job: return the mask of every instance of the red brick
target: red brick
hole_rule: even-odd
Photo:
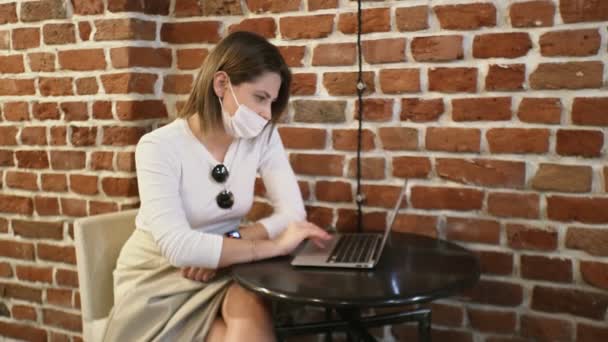
[[[521,285],[509,282],[490,280],[481,280],[471,289],[466,291],[466,296],[476,303],[493,305],[515,307],[521,305],[523,301],[523,289]],[[497,294],[501,294],[498,297]]]
[[[363,100],[363,120],[367,122],[368,121],[388,121],[392,120],[393,112],[393,99],[381,99],[367,98]],[[359,120],[359,100],[355,101],[355,106],[353,114],[355,120]]]
[[[297,39],[310,39],[323,38],[329,36],[333,30],[334,15],[317,15],[313,16],[281,17],[279,23],[281,35],[284,39],[290,40]]]
[[[382,148],[386,150],[417,150],[419,146],[418,145],[418,130],[413,128],[401,127],[380,127],[378,130],[378,134],[380,138],[382,144]]]
[[[587,22],[604,21],[608,20],[608,5],[606,2],[599,0],[561,0],[559,4],[560,8],[560,13],[564,22],[566,23]]]
[[[321,227],[328,227],[333,221],[333,209],[329,208],[314,206],[307,205],[305,209],[307,213],[307,220]]]
[[[338,0],[308,0],[308,10],[310,11],[314,11],[324,9],[337,8],[338,4]]]
[[[255,201],[246,216],[247,220],[249,220],[253,222],[269,216],[273,214],[273,208],[269,203]]]
[[[23,127],[20,136],[22,145],[47,145],[46,132],[46,127],[42,126],[41,127],[35,126],[37,127]]]
[[[41,174],[41,181],[43,191],[59,192],[63,192],[67,191],[67,177],[63,174]]]
[[[0,262],[0,277],[9,278],[13,276],[13,272],[11,264],[7,262]]]
[[[472,159],[436,158],[436,172],[439,177],[465,184],[477,185],[485,187],[503,187],[520,189],[524,187],[526,170],[525,163],[521,162],[483,159]]]
[[[587,261],[580,261],[580,270],[582,277],[586,283],[596,287],[604,290],[608,289],[608,264],[599,262]]]
[[[604,144],[604,137],[601,131],[581,130],[567,130],[561,129],[557,131],[557,138],[556,151],[559,155],[574,156],[579,156],[589,158],[600,157],[602,153],[602,148]]]
[[[0,212],[20,214],[31,215],[33,212],[33,203],[31,198],[27,197],[8,195],[0,195]]]
[[[80,21],[82,22],[78,22],[78,26],[79,36],[82,41],[89,41],[90,39],[90,35],[92,31],[92,26],[90,22],[84,21]]]
[[[445,227],[446,239],[491,244],[499,244],[500,240],[500,225],[498,221],[486,219],[465,218],[459,217],[448,217]]]
[[[79,284],[78,283],[78,277],[77,272],[69,270],[59,269],[57,269],[55,274],[55,278],[58,285],[62,286],[66,286],[76,288],[78,288]]]
[[[571,89],[600,88],[603,84],[603,63],[598,61],[582,61],[580,62],[550,63],[540,63],[535,71],[531,73],[529,77],[530,87],[533,89]]]
[[[597,320],[603,320],[608,306],[608,295],[602,293],[592,292],[575,289],[546,287],[538,285],[534,287],[530,307],[534,310],[542,311],[552,313],[564,313]]]
[[[169,11],[170,3],[166,1],[141,1],[119,0],[108,0],[108,10],[112,12],[141,12],[146,14],[155,15],[168,15]]]
[[[553,57],[556,56],[592,56],[597,54],[599,50],[601,42],[601,38],[597,29],[584,29],[580,30],[565,30],[548,32],[541,35],[539,41],[541,55]]]
[[[113,196],[132,197],[138,195],[138,191],[137,180],[134,178],[105,177],[104,177],[101,182],[104,193],[108,196]]]
[[[549,129],[543,129],[503,128],[492,128],[487,131],[486,136],[488,142],[489,148],[492,153],[517,153],[521,154],[526,153],[544,153],[548,152],[549,146]]]
[[[479,3],[477,4],[445,5],[441,6],[434,6],[433,8],[442,29],[453,30],[471,30],[483,27],[492,27],[496,26],[496,9],[492,3]]]
[[[97,41],[120,40],[142,40],[153,41],[156,37],[156,23],[152,21],[141,20],[134,18],[122,18],[120,19],[109,19],[95,20],[94,23],[96,28],[96,32],[93,39]]]
[[[525,64],[497,65],[489,65],[488,73],[485,80],[485,89],[491,91],[512,91],[524,89],[525,77]]]
[[[534,339],[538,341],[567,341],[572,340],[573,332],[573,327],[571,322],[563,320],[540,316],[526,315],[521,315],[521,336]]]
[[[37,313],[35,308],[30,306],[22,305],[13,305],[11,309],[12,316],[14,319],[21,320],[27,320],[34,321],[34,323],[37,319]]]
[[[113,170],[113,152],[96,151],[91,154],[91,169],[96,170]]]
[[[66,263],[76,265],[76,259],[75,250],[73,246],[61,246],[53,245],[42,243],[38,243],[37,248],[37,257],[40,259],[51,261]],[[62,203],[64,202],[62,198]]]
[[[390,8],[374,8],[372,9],[366,9],[362,10],[361,21],[362,22],[361,31],[363,33],[382,32],[386,32],[390,31]],[[353,34],[357,32],[357,13],[343,13],[339,15],[338,30],[346,34]]]
[[[520,255],[520,268],[522,277],[528,279],[541,280],[566,283],[571,283],[573,279],[572,263],[570,259],[551,258],[543,256],[529,255]]]
[[[292,82],[290,91],[291,95],[314,95],[316,92],[317,75],[313,73],[296,73],[292,75]]]
[[[27,266],[17,265],[16,270],[17,275],[18,279],[31,282],[35,282],[52,283],[52,267],[41,267]]]
[[[441,150],[451,152],[479,152],[480,150],[481,134],[479,129],[470,128],[430,127],[427,128],[425,145],[427,150]]]
[[[158,77],[156,74],[146,73],[130,73],[122,73],[101,75],[101,81],[106,93],[109,94],[124,94],[129,93],[150,94],[154,94],[154,87]]]
[[[350,65],[354,65],[356,58],[356,47],[355,43],[335,43],[331,44],[320,44],[315,47],[313,51],[312,64],[314,66],[331,66]]]
[[[396,94],[405,93],[420,92],[421,88],[420,77],[420,69],[405,68],[400,69],[381,69],[379,76],[380,87],[385,94]]]
[[[5,79],[0,79],[0,96],[12,96],[31,95],[35,95],[34,80],[32,79]]]
[[[95,70],[102,70],[106,69],[106,63],[103,49],[80,49],[78,50],[66,50],[58,52],[59,63],[64,70],[86,71]]]
[[[74,13],[81,15],[87,15],[102,14],[104,11],[104,4],[102,0],[73,0],[72,3],[74,7]]]
[[[16,23],[18,19],[17,18],[17,12],[16,7],[17,7],[15,2],[11,3],[0,4],[0,24],[12,23]]]
[[[419,62],[443,62],[463,59],[463,37],[459,35],[445,35],[441,36],[416,37],[411,41],[411,51],[414,59]]]
[[[17,141],[18,129],[16,126],[0,126],[0,145],[5,146],[13,146],[18,145]]]
[[[386,167],[384,158],[367,157],[361,159],[361,179],[385,179]],[[348,166],[347,177],[352,178],[356,177],[357,172],[358,168],[356,158],[354,158],[349,161]]]
[[[13,49],[18,50],[22,50],[36,48],[40,46],[41,35],[39,28],[16,28],[12,30],[12,45]]]
[[[219,33],[220,21],[197,21],[195,22],[165,23],[162,24],[160,33],[161,41],[174,44],[206,43],[217,43],[220,39]]]
[[[290,67],[299,67],[303,66],[302,60],[303,60],[306,50],[306,46],[278,46],[279,50],[286,63]],[[292,86],[294,80],[292,78]],[[294,76],[296,75],[291,75]]]
[[[24,68],[23,55],[8,55],[6,56],[0,56],[0,73],[4,74],[11,73],[22,73],[26,70]]]
[[[447,187],[414,186],[411,190],[411,201],[413,207],[423,209],[446,210],[457,210],[461,211],[474,210],[478,210],[482,208],[483,192],[475,189]]]
[[[48,45],[67,44],[72,44],[76,42],[75,29],[74,24],[65,24],[47,24],[43,26],[43,39],[44,43]]]
[[[76,332],[82,331],[82,327],[81,316],[57,310],[44,308],[46,309],[42,309],[43,313],[43,323],[53,326],[58,327]]]
[[[515,33],[496,33],[476,35],[473,42],[473,58],[514,58],[526,56],[532,47],[532,42],[528,33],[524,32],[519,32]]]
[[[489,274],[504,275],[509,276],[513,274],[514,265],[513,258],[513,254],[504,252],[492,251],[477,251],[480,263],[481,274]]]
[[[34,245],[29,243],[25,243],[9,240],[0,240],[0,256],[18,259],[30,260],[34,260]],[[8,201],[9,200],[14,200],[16,196],[12,196],[0,195],[0,199]]]
[[[68,307],[68,308],[72,307],[72,290],[68,289],[55,289],[47,288],[46,293],[47,303],[59,306]]]
[[[38,190],[37,180],[37,176],[35,173],[14,171],[6,171],[6,185],[11,188],[15,188],[19,189],[35,191]]]
[[[89,215],[94,215],[118,211],[118,207],[116,203],[114,202],[91,201],[89,201],[89,202]]]
[[[141,101],[117,101],[116,106],[116,113],[119,119],[127,121],[130,120],[138,120],[156,118],[164,118],[168,116],[165,104],[160,100],[143,100]]]
[[[467,311],[468,317],[472,328],[485,332],[506,333],[514,333],[516,326],[516,314],[513,312],[503,311],[485,310],[469,308]]]
[[[40,93],[44,96],[62,96],[73,95],[73,77],[39,77],[39,83]]]
[[[80,175],[70,175],[70,186],[71,190],[78,194],[89,195],[94,195],[98,193],[98,185],[97,187],[98,180],[98,176]]]
[[[13,151],[4,150],[0,150],[0,166],[14,166],[14,155]]]
[[[365,206],[377,207],[392,208],[394,207],[401,190],[398,186],[377,185],[369,184],[361,184],[361,191],[365,197]]]
[[[51,165],[54,170],[64,170],[85,169],[85,160],[86,156],[85,152],[81,151],[73,151],[66,150],[62,151],[51,151]]]
[[[23,238],[36,239],[42,239],[63,240],[63,221],[51,222],[41,221],[37,219],[29,221],[19,220],[13,220],[12,223],[13,230],[15,234]]]
[[[256,13],[267,12],[271,12],[276,13],[283,12],[296,11],[300,8],[300,4],[301,0],[287,0],[278,2],[270,0],[246,0],[247,6],[251,11]]]
[[[362,51],[364,59],[367,63],[373,64],[402,62],[406,60],[405,51],[406,39],[402,38],[389,38],[385,39],[369,40],[362,42]]]
[[[558,233],[554,228],[550,227],[542,228],[517,224],[507,224],[506,227],[508,245],[512,248],[517,249],[529,249],[547,251],[555,250],[557,246]]]
[[[49,197],[35,196],[35,204],[36,212],[41,216],[52,216],[60,214],[59,208],[59,204],[57,198],[53,197]]]
[[[45,71],[51,72],[56,70],[55,64],[56,58],[54,53],[40,52],[34,53],[28,53],[29,64],[32,71],[36,72]]]
[[[410,98],[402,98],[400,118],[403,121],[411,120],[413,122],[421,122],[436,121],[444,112],[444,104],[441,98],[432,99]]]
[[[457,327],[462,326],[464,319],[464,310],[460,306],[444,304],[436,303],[431,303],[432,316],[432,321],[439,325]]]
[[[193,79],[192,75],[187,74],[185,75],[165,75],[163,85],[163,92],[171,94],[189,94],[192,88]],[[153,84],[155,83],[151,83],[152,87],[150,87],[149,92],[154,94]]]
[[[512,116],[511,109],[511,97],[490,97],[488,98],[468,98],[452,99],[452,119],[455,121],[470,121],[493,120],[510,120]]]
[[[111,126],[107,126],[103,128],[102,136],[103,134],[102,145],[123,146],[136,145],[140,138],[146,133],[145,128],[141,127],[133,127]]]
[[[355,210],[345,209],[338,209],[338,218],[336,222],[336,230],[339,232],[352,232],[356,231],[358,226],[357,213]],[[383,231],[386,226],[386,214],[383,212],[369,212],[364,214],[363,213],[362,226],[364,231],[376,232]]]
[[[433,67],[428,70],[429,91],[436,91],[446,93],[451,93],[464,92],[475,93],[477,90],[477,77],[478,73],[477,68],[459,67],[443,67],[435,68]]]
[[[133,152],[118,152],[116,158],[116,160],[117,170],[122,171],[133,172],[136,170],[135,165],[135,153]]]
[[[16,158],[18,167],[23,168],[40,169],[44,169],[49,167],[49,161],[48,156],[46,151],[32,151],[34,150],[26,151],[16,151]]]
[[[66,18],[66,4],[60,0],[44,0],[46,1],[27,2],[22,4],[20,14],[21,21],[26,22],[32,22],[50,19],[62,19]]]
[[[577,326],[577,331],[576,342],[592,342],[603,341],[608,340],[608,329],[605,325],[595,326],[583,323],[579,323]]]
[[[437,217],[425,215],[405,214],[399,214],[395,219],[393,230],[397,232],[404,232],[436,238],[438,237],[437,227],[438,223]]]
[[[538,190],[551,191],[574,192],[588,192],[591,190],[592,176],[592,168],[588,166],[549,164],[542,163],[531,181],[531,187]]]
[[[10,121],[25,121],[30,120],[29,107],[27,102],[4,102],[3,112],[5,120]]]
[[[542,27],[553,26],[554,22],[555,8],[555,4],[549,0],[537,0],[533,1],[529,1],[520,3],[515,3],[510,6],[509,12],[512,27]]]
[[[208,49],[202,49],[194,48],[192,49],[181,49],[177,50],[177,65],[178,69],[190,70],[191,69],[198,69],[202,64],[206,58],[208,54]]]
[[[573,123],[578,125],[601,126],[608,126],[608,116],[606,110],[608,107],[608,97],[575,97],[573,102],[571,114]]]
[[[356,87],[358,76],[356,72],[327,72],[323,74],[323,84],[329,94],[335,96],[356,95],[357,91]],[[364,93],[372,93],[375,91],[374,78],[374,72],[363,72],[362,79],[366,87]]]
[[[353,198],[351,184],[347,182],[337,181],[338,182],[328,181],[317,181],[315,185],[315,193],[316,199],[320,201],[339,202],[351,202]]]
[[[65,126],[53,126],[55,127],[51,127],[51,132],[50,130],[51,138],[51,145],[59,145],[63,146],[67,145],[67,127]]]
[[[402,156],[400,157],[395,157],[392,159],[393,169],[393,176],[397,177],[406,178],[428,178],[430,174],[432,168],[430,159],[427,157],[416,157]]]
[[[490,193],[488,196],[488,200],[487,209],[489,214],[500,217],[516,217],[532,219],[539,217],[540,205],[540,199],[538,194],[514,193],[504,193]]]
[[[0,321],[0,331],[2,331],[4,336],[7,336],[12,338],[25,340],[36,341],[47,341],[47,332],[44,330],[31,325],[18,324],[13,322]]]
[[[405,31],[413,31],[424,30],[429,27],[428,21],[429,11],[429,6],[414,6],[412,7],[408,7],[396,8],[395,13],[395,20],[398,30],[402,32]]]
[[[253,32],[264,37],[268,39],[274,38],[276,37],[277,25],[274,18],[251,18],[249,19],[243,19],[240,23],[231,25],[228,31],[231,33],[237,31],[244,31]]]
[[[113,119],[112,110],[112,103],[109,101],[95,101],[93,104],[92,108],[92,112],[93,118],[98,119]]]
[[[340,129],[336,129],[332,131],[332,145],[334,150],[355,151],[357,150],[358,140],[358,130]],[[374,141],[375,135],[371,130],[365,129],[361,133],[361,147],[362,151],[366,151],[373,150],[375,147]]]
[[[86,102],[64,102],[59,105],[61,109],[64,113],[64,119],[67,121],[84,121],[89,119],[88,107]]]
[[[110,53],[113,68],[120,68],[145,67],[158,68],[167,68],[171,66],[172,62],[172,54],[170,49],[165,48],[139,47],[132,46],[128,47],[111,48]]]
[[[525,97],[520,103],[517,114],[518,117],[522,122],[548,124],[559,124],[561,121],[562,104],[560,98],[529,98]]]
[[[594,224],[608,223],[608,212],[604,209],[608,203],[608,198],[598,197],[579,197],[557,196],[547,196],[547,215],[549,219],[560,221],[575,221]]]
[[[324,149],[326,145],[327,133],[325,129],[306,128],[294,127],[280,127],[278,130],[282,139],[283,143],[286,148],[299,149]]]

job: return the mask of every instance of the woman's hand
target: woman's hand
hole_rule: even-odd
[[[278,246],[281,255],[285,255],[290,253],[305,239],[310,239],[317,245],[322,248],[324,247],[324,241],[327,241],[331,239],[331,235],[321,228],[311,222],[305,221],[291,222],[288,226],[275,240]]]
[[[202,268],[196,267],[183,267],[181,270],[182,275],[186,278],[196,281],[200,281],[205,282],[210,280],[214,277],[216,273],[215,269]]]

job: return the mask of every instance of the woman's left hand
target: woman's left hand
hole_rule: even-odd
[[[210,280],[214,277],[216,273],[215,269],[202,268],[198,267],[183,267],[181,270],[182,275],[186,278],[196,281],[200,281],[205,282]]]

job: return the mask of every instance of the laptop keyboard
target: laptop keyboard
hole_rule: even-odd
[[[378,239],[378,234],[345,234],[340,236],[338,241],[327,261],[331,263],[350,263],[365,262],[369,260],[374,250],[375,243]]]

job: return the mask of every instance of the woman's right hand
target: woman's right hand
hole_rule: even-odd
[[[310,239],[321,248],[325,247],[323,241],[327,241],[331,239],[331,235],[321,228],[311,222],[305,221],[297,221],[289,224],[287,227],[275,240],[279,248],[280,255],[285,255],[290,253],[305,239]]]

